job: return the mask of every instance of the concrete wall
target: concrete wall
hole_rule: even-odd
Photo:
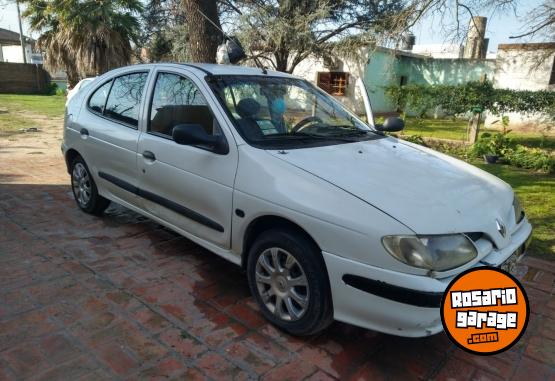
[[[2,56],[4,62],[19,63],[23,63],[23,57],[22,50],[20,45],[2,45]],[[31,45],[27,44],[25,48],[27,62],[30,62],[32,54],[32,49]]]
[[[46,71],[41,67],[43,65],[12,63],[8,63],[2,62],[0,65],[0,93],[29,94],[37,94],[45,92],[50,81],[50,77]]]
[[[399,66],[399,75],[407,76],[409,83],[433,85],[441,84],[444,85],[456,85],[479,80],[484,76],[489,80],[493,79],[495,68],[495,61],[491,60],[477,60],[417,58],[413,57],[401,56]]]
[[[397,56],[380,50],[375,50],[370,53],[367,66],[366,66],[363,79],[369,96],[373,112],[376,113],[385,113],[395,111],[395,105],[385,95],[385,87],[400,83],[399,66],[399,61]]]
[[[364,77],[365,84],[368,90],[374,111],[378,113],[385,113],[395,111],[394,104],[386,97],[384,88],[393,85],[400,85],[401,77],[405,77],[405,83],[435,85],[439,84],[448,85],[462,84],[471,81],[478,81],[484,76],[492,80],[496,62],[489,60],[436,59],[413,55],[401,54],[396,55],[388,51],[378,50],[371,53]]]
[[[555,51],[555,43],[538,43],[536,44],[507,44],[499,45],[495,71],[495,75],[494,86],[498,88],[504,88],[516,90],[555,90],[555,84],[550,85],[549,80],[554,63]]]
[[[294,74],[304,78],[316,84],[317,73],[323,71],[341,71],[348,72],[350,76],[346,96],[336,98],[352,110],[360,114],[364,114],[364,107],[359,88],[356,85],[356,80],[360,78],[364,81],[374,112],[380,114],[387,114],[395,111],[395,105],[385,96],[385,87],[401,84],[401,76],[405,76],[406,83],[425,84],[445,84],[454,85],[479,80],[484,76],[491,80],[495,70],[495,60],[438,59],[397,51],[380,48],[372,50],[360,50],[358,60],[348,59],[336,59],[336,66],[331,68],[327,67],[322,59],[309,58],[305,60],[295,68]]]
[[[436,85],[457,85],[485,78],[494,82],[494,86],[501,88],[524,89],[528,90],[551,89],[555,90],[555,85],[549,85],[549,79],[555,56],[555,43],[542,44],[521,44],[499,45],[497,59],[476,60],[462,59],[433,58],[404,51],[395,51],[379,47],[372,50],[360,50],[358,60],[336,58],[334,65],[326,65],[322,59],[308,58],[295,68],[294,74],[316,83],[317,73],[323,71],[341,71],[348,72],[350,76],[346,96],[336,98],[356,113],[364,114],[364,107],[359,88],[356,84],[359,78],[363,80],[371,102],[373,111],[379,114],[387,114],[395,111],[395,106],[385,95],[385,87],[400,84],[403,76],[405,83]],[[534,119],[529,116],[511,115],[511,121],[516,123]],[[543,63],[537,66],[538,57],[544,57]],[[494,121],[490,116],[488,122]]]
[[[347,87],[345,96],[335,96],[334,98],[341,102],[348,108],[356,113],[361,115],[365,113],[364,103],[359,89],[356,85],[358,78],[365,78],[366,61],[358,62],[355,60],[336,60],[337,66],[331,67],[325,64],[323,59],[319,59],[311,57],[301,62],[295,69],[293,74],[303,78],[316,85],[318,72],[340,71],[349,73],[349,82]],[[359,52],[360,57],[364,57],[368,55],[367,50]]]

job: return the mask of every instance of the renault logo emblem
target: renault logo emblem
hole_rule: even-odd
[[[503,238],[505,238],[507,233],[506,231],[506,227],[505,226],[500,220],[496,219],[496,222],[497,230]]]

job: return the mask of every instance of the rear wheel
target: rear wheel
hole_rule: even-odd
[[[263,315],[272,323],[287,332],[296,335],[310,335],[319,332],[327,327],[333,320],[333,312],[329,282],[326,269],[319,249],[307,238],[293,230],[270,230],[263,233],[254,243],[249,252],[247,268],[249,284],[252,293],[261,308]]]
[[[111,202],[107,199],[99,195],[96,185],[84,160],[79,156],[73,160],[71,167],[71,184],[74,197],[79,208],[87,213],[98,215],[102,214]]]

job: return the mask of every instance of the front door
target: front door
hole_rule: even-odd
[[[154,77],[154,84],[150,86],[149,109],[144,133],[139,137],[138,152],[138,163],[140,178],[139,186],[144,209],[151,213],[199,238],[226,249],[230,247],[233,187],[238,161],[236,145],[229,130],[226,131],[223,119],[218,120],[207,99],[211,99],[201,89],[202,84],[199,79],[193,76],[186,76],[180,72],[158,71]],[[210,134],[223,134],[226,138],[230,149],[227,155],[218,154],[205,147],[179,145],[172,140],[172,128],[180,124],[199,124]]]

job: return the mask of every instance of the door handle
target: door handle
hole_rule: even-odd
[[[85,137],[89,136],[89,132],[86,128],[82,128],[80,131],[81,136],[84,137]]]
[[[150,161],[155,161],[156,159],[155,154],[150,151],[144,151],[142,154],[143,158]]]

